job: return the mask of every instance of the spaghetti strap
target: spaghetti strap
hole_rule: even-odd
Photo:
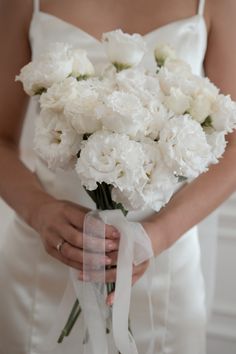
[[[36,13],[40,11],[40,0],[33,0],[34,4],[34,13]]]
[[[198,16],[199,15],[203,16],[204,15],[205,1],[206,0],[199,0],[198,12]]]

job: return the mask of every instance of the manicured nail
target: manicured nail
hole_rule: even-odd
[[[108,305],[112,306],[114,302],[114,295],[110,295],[109,299],[108,300]]]
[[[107,246],[108,249],[111,250],[116,250],[117,248],[117,247],[116,243],[112,242],[109,242]]]
[[[119,231],[114,230],[111,235],[113,236],[111,237],[118,238],[120,237],[120,235]]]
[[[112,260],[108,257],[106,257],[105,260],[105,264],[107,265],[111,264]]]

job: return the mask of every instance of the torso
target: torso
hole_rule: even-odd
[[[122,28],[124,32],[146,34],[153,30],[169,23],[196,15],[198,10],[199,0],[173,0],[146,0],[145,2],[142,0],[131,1],[123,0],[71,0],[41,0],[40,5],[41,11],[51,14],[60,18],[69,23],[82,29],[98,39],[100,39],[102,33],[117,28]],[[209,28],[209,18],[206,8],[204,13],[207,26]]]

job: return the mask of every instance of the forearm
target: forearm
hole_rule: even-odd
[[[18,153],[14,145],[5,141],[0,141],[0,163],[1,167],[0,172],[0,195],[27,223],[32,226],[34,212],[35,214],[43,203],[51,202],[53,198],[45,192],[36,175],[26,168],[26,166],[19,160]]]
[[[232,192],[236,189],[236,165],[235,161],[236,153],[236,145],[234,144],[226,150],[224,156],[217,165],[214,165],[210,167],[209,171],[201,175],[189,184],[185,186],[175,194],[168,204],[158,213],[151,217],[155,229],[152,238],[154,250],[158,253],[160,248],[162,250],[170,246],[177,240],[187,231],[202,220],[215,209],[225,200],[229,197]]]

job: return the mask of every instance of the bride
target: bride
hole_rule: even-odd
[[[174,47],[180,57],[188,61],[195,73],[200,75],[203,71],[225,93],[230,93],[236,100],[235,72],[236,50],[233,46],[234,40],[236,3],[232,0],[219,1],[207,0],[145,0],[128,1],[124,0],[45,0],[39,1],[1,0],[0,22],[1,50],[0,160],[0,194],[16,212],[15,218],[4,235],[0,252],[0,276],[1,290],[0,313],[0,354],[42,354],[44,341],[53,323],[53,318],[65,290],[68,274],[68,265],[80,271],[80,277],[85,280],[82,270],[82,231],[85,214],[95,206],[72,173],[59,171],[51,173],[40,159],[35,157],[33,173],[19,159],[19,144],[28,101],[20,85],[13,81],[22,66],[38,56],[48,42],[63,41],[86,49],[92,61],[100,65],[103,60],[102,48],[98,40],[102,33],[121,27],[125,32],[143,34],[150,49],[158,42],[168,42]],[[196,225],[227,198],[235,190],[236,172],[235,162],[236,150],[235,132],[228,136],[227,149],[220,163],[177,192],[165,208],[158,213],[148,210],[130,213],[130,218],[141,222],[150,238],[155,255],[155,273],[152,290],[154,316],[155,354],[204,354],[206,317],[203,280],[200,265],[200,255]],[[147,262],[133,268],[133,289],[131,311],[132,328],[140,354],[146,354],[147,345],[150,340],[150,326],[147,316],[146,276]],[[106,258],[101,258],[101,262],[116,265],[119,235],[114,227],[106,225]],[[52,353],[82,353],[82,343],[75,330],[65,343],[57,346]],[[115,268],[106,273],[106,281],[115,281]],[[33,122],[37,113],[36,104],[30,112],[29,119]]]

